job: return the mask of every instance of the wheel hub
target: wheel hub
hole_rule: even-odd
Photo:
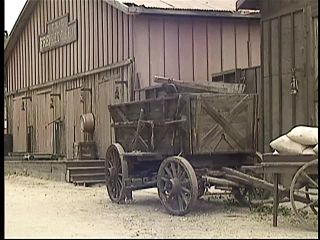
[[[171,179],[165,182],[165,188],[166,190],[169,194],[169,196],[177,194],[180,190],[181,188],[181,184],[179,179],[177,178],[171,178]]]

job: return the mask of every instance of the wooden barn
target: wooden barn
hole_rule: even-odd
[[[179,1],[175,0],[156,1],[136,0],[28,0],[19,17],[10,35],[5,48],[5,72],[8,89],[6,95],[8,114],[8,133],[13,134],[13,153],[55,154],[64,159],[78,159],[77,149],[87,146],[96,150],[96,158],[104,158],[106,149],[112,141],[111,119],[108,110],[108,104],[135,100],[135,92],[153,84],[154,76],[158,75],[191,82],[212,81],[212,74],[234,69],[260,66],[260,16],[257,12],[247,11],[235,11],[236,4],[234,0],[223,1],[215,0],[208,1],[196,0]],[[95,117],[91,133],[82,133],[80,117],[84,114],[91,114]],[[92,144],[82,145],[83,142]]]
[[[263,127],[261,134],[264,144],[264,151],[270,151],[269,142],[280,135],[286,133],[293,127],[300,124],[314,126],[318,126],[318,0],[237,0],[237,9],[245,9],[260,10],[261,14],[261,27],[262,31],[261,42],[261,53],[262,87],[261,97],[263,109],[262,113]]]

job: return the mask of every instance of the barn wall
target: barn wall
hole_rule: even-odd
[[[113,137],[110,125],[110,118],[107,106],[112,103],[130,100],[130,85],[133,68],[129,61],[133,55],[133,46],[128,35],[132,33],[132,18],[119,11],[101,0],[41,0],[37,5],[6,62],[6,66],[9,96],[7,96],[8,110],[8,132],[13,134],[14,144],[14,151],[42,153],[58,153],[70,159],[73,158],[73,143],[81,141],[96,141],[99,157],[104,157],[105,152]],[[69,13],[69,22],[77,20],[78,41],[41,53],[39,51],[38,36],[48,31],[45,23]],[[82,133],[80,129],[80,115],[90,112],[94,113],[96,124],[95,132],[91,135]],[[22,111],[22,104],[26,106]]]
[[[318,101],[316,92],[318,71],[316,67],[317,51],[317,30],[312,26],[317,20],[315,7],[318,1],[310,0],[269,0],[262,3],[262,17],[261,21],[262,31],[262,78],[263,82],[262,86],[263,126],[264,151],[268,152],[271,150],[269,145],[270,141],[287,132],[297,125],[309,125],[318,126],[317,113]],[[292,93],[292,84],[296,78],[298,88],[296,93]]]
[[[133,32],[134,30],[134,53],[136,60],[136,71],[139,76],[140,84],[141,88],[151,85],[155,75],[160,75],[186,81],[209,81],[211,78],[211,74],[240,67],[244,68],[254,66],[260,65],[260,29],[259,20],[214,18],[186,17],[156,16],[140,15],[134,17]]]
[[[61,79],[114,63],[123,61],[131,56],[132,50],[132,45],[129,41],[129,35],[131,23],[130,17],[119,11],[101,0],[40,0],[36,7],[20,36],[6,64],[6,68],[8,73],[8,90],[9,92]],[[39,35],[47,32],[47,22],[67,14],[69,14],[69,22],[76,20],[78,34],[77,41],[42,53],[39,50]]]

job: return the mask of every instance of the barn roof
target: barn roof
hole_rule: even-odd
[[[142,14],[153,14],[176,15],[198,16],[215,17],[249,18],[260,18],[260,14],[256,11],[251,11],[247,10],[243,11],[236,11],[236,0],[103,0],[120,10],[129,15]],[[27,0],[15,24],[5,45],[5,51],[4,55],[6,63],[8,57],[25,25],[28,21],[39,0]]]
[[[105,0],[110,4],[119,9],[129,14],[153,14],[176,15],[206,16],[209,17],[231,17],[244,18],[242,17],[258,18],[260,17],[259,12],[250,10],[236,10],[236,0]]]

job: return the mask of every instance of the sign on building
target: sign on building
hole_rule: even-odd
[[[69,14],[62,16],[51,21],[47,23],[47,33],[42,33],[44,34],[39,35],[39,41],[40,47],[39,45],[40,52],[45,52],[52,49],[57,48],[75,41],[77,40],[77,21],[75,20],[71,22],[69,22]]]

